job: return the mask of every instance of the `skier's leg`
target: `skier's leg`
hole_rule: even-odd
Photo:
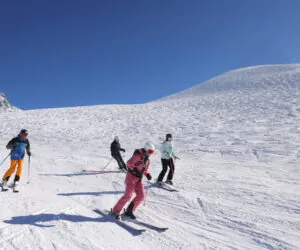
[[[119,154],[115,156],[117,157],[115,158],[117,161],[119,168],[122,169],[123,167],[122,163],[122,159],[120,155]]]
[[[120,161],[123,169],[127,170],[127,167],[121,155],[120,156]]]
[[[133,191],[134,191],[135,183],[133,182],[133,178],[135,178],[135,177],[128,173],[126,177],[125,183],[126,185],[125,192],[124,194],[117,203],[114,207],[112,211],[114,213],[119,214],[123,208],[126,203],[131,199]]]
[[[110,155],[118,162],[115,154]]]
[[[174,162],[172,158],[169,160],[169,165],[170,169],[167,177],[168,178],[166,179],[171,181],[173,179],[175,168]]]
[[[118,158],[117,162],[118,161],[119,168],[122,169],[127,169],[127,167],[120,153],[119,153],[117,157]]]
[[[157,181],[159,182],[163,182],[162,181],[164,177],[166,172],[167,172],[168,166],[168,160],[165,159],[161,159],[162,167],[163,168],[161,172],[158,177]]]
[[[16,166],[18,162],[18,160],[11,160],[11,164],[9,169],[7,170],[2,179],[3,179],[4,182],[4,180],[8,181],[10,177],[15,171]]]
[[[136,197],[133,199],[132,203],[133,203],[132,207],[132,211],[133,213],[136,209],[144,199],[145,197],[144,186],[142,182],[143,181],[139,181],[135,187],[135,189]]]
[[[18,160],[18,166],[14,181],[16,182],[19,181],[22,173],[23,162],[25,161],[22,160]]]
[[[141,181],[139,181],[136,183],[135,190],[136,196],[133,200],[129,205],[126,210],[125,214],[124,215],[131,218],[132,219],[136,219],[135,215],[133,213],[140,204],[144,199],[145,196],[144,191],[144,187]]]

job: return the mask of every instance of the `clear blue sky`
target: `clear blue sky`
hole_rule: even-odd
[[[261,64],[300,63],[300,0],[278,0],[195,0],[82,0],[0,0],[0,92],[5,93],[12,104],[23,109],[30,109],[105,104],[120,104],[143,103],[183,90],[232,69]]]

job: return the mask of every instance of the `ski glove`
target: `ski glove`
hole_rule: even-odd
[[[28,154],[27,155],[30,157],[32,156],[30,155],[32,155],[30,151],[26,153]]]
[[[146,176],[146,178],[150,181],[152,178],[151,174],[149,172]]]
[[[138,169],[136,168],[134,168],[133,171],[135,175],[139,178],[143,177],[142,176]]]
[[[6,147],[7,149],[12,150],[16,147],[12,144],[8,144]]]
[[[125,152],[125,149],[119,149],[123,152]]]

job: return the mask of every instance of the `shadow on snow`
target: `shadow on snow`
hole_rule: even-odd
[[[63,213],[57,214],[51,214],[43,213],[41,214],[33,215],[21,216],[17,216],[13,217],[9,220],[4,220],[4,222],[8,224],[21,225],[31,225],[39,227],[53,227],[56,225],[52,225],[42,224],[47,222],[56,221],[61,221],[61,220],[73,222],[105,222],[108,220],[103,220],[106,218],[94,218],[78,215],[72,215]]]
[[[111,216],[105,216],[98,218],[94,218],[78,215],[72,215],[63,213],[57,214],[51,214],[43,213],[41,214],[33,215],[21,216],[17,216],[13,217],[9,220],[4,220],[3,222],[8,224],[15,225],[28,225],[45,228],[55,227],[55,224],[49,224],[49,223],[57,221],[67,221],[75,223],[80,222],[98,222],[103,223],[110,222],[115,223],[127,230],[128,232],[134,236],[137,236],[141,234],[141,232],[128,228],[114,220]]]

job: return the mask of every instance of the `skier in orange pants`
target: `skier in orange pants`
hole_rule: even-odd
[[[7,189],[7,183],[11,175],[15,172],[16,168],[17,168],[16,174],[14,180],[14,187],[16,187],[17,186],[21,176],[22,172],[23,160],[25,155],[25,151],[26,151],[28,156],[30,157],[31,156],[29,140],[27,138],[28,134],[27,130],[23,129],[22,129],[17,137],[14,138],[7,144],[6,148],[11,150],[11,164],[9,169],[7,170],[2,179],[2,191],[6,191]]]

